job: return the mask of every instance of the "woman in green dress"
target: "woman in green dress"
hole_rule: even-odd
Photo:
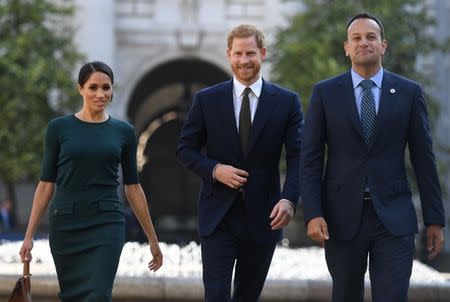
[[[155,271],[162,265],[162,255],[150,216],[145,195],[139,183],[136,161],[136,153],[137,143],[134,128],[129,124],[111,117],[104,111],[112,99],[113,71],[103,62],[91,62],[82,66],[79,73],[77,89],[83,98],[82,110],[74,114],[57,118],[50,122],[47,129],[45,144],[45,153],[41,177],[34,196],[33,204],[28,226],[20,253],[22,261],[30,261],[34,234],[51,200],[49,243],[56,269],[60,288],[59,298],[64,302],[104,302],[111,301],[111,292],[121,253],[125,240],[125,222],[123,205],[120,201],[117,193],[119,164],[122,169],[122,175],[126,196],[148,239],[152,258],[148,265],[149,269]]]

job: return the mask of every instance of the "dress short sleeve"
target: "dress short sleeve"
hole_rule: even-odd
[[[139,178],[137,168],[136,156],[137,150],[137,140],[135,132],[134,127],[130,126],[126,132],[126,142],[125,146],[123,150],[121,164],[122,165],[123,181],[124,184],[139,184]]]
[[[40,179],[42,181],[56,182],[58,169],[57,167],[60,147],[59,144],[57,131],[57,127],[54,122],[50,122],[47,128],[45,140],[45,148],[44,157]]]

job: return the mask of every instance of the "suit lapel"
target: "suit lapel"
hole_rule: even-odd
[[[266,122],[269,118],[271,112],[276,103],[276,97],[275,99],[276,92],[271,84],[263,79],[263,83],[261,93],[258,102],[257,110],[256,110],[250,134],[249,142],[247,151],[245,157],[250,151],[255,144],[259,135],[260,135],[263,129]]]
[[[341,90],[336,95],[342,96],[343,101],[345,102],[345,106],[347,113],[346,113],[349,117],[354,127],[359,134],[362,141],[363,141],[363,136],[361,123],[356,104],[352,79],[350,70],[339,80],[338,84]]]
[[[384,124],[384,118],[387,112],[389,103],[393,100],[394,94],[396,90],[395,88],[396,86],[395,80],[392,79],[390,72],[384,70],[384,71],[381,89],[380,100],[378,111],[376,118],[374,138],[373,144],[375,144],[381,132],[382,126]]]
[[[231,146],[234,151],[240,156],[242,156],[242,152],[237,127],[235,115],[233,99],[233,83],[231,79],[230,81],[226,82],[223,88],[224,90],[218,93],[219,97],[222,99],[217,103],[221,106],[221,110],[219,112],[223,113],[222,117],[223,119],[223,127],[224,131],[231,131],[231,137],[233,138],[231,142],[232,146]]]

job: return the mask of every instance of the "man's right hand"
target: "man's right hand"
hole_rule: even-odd
[[[307,233],[310,238],[317,242],[321,244],[322,248],[324,245],[324,241],[329,239],[327,224],[324,218],[322,217],[317,217],[310,220],[307,225]]]
[[[243,186],[246,182],[249,175],[246,171],[238,169],[230,165],[218,164],[215,169],[214,175],[216,180],[224,184],[233,189],[237,189]]]

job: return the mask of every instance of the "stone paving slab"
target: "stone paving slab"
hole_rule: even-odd
[[[201,278],[201,261],[199,247],[195,242],[182,247],[172,244],[160,244],[164,255],[164,266],[156,273],[149,272],[146,265],[149,259],[149,250],[148,245],[140,245],[136,243],[127,243],[123,251],[113,292],[114,300],[120,302],[139,301],[153,301],[188,302],[203,301],[203,288]],[[292,249],[281,247],[277,247],[267,281],[262,296],[262,302],[292,301],[305,302],[321,302],[330,301],[331,287],[331,279],[327,270],[322,249],[315,248]],[[450,274],[442,274],[418,261],[414,261],[410,292],[410,302],[450,302]],[[35,242],[33,253],[33,260],[31,264],[33,296],[41,301],[50,302],[57,301],[58,286],[47,240],[39,240]],[[22,269],[17,253],[20,247],[20,243],[14,242],[1,242],[0,247],[0,301],[5,301]],[[370,301],[370,282],[366,275],[366,301]]]

